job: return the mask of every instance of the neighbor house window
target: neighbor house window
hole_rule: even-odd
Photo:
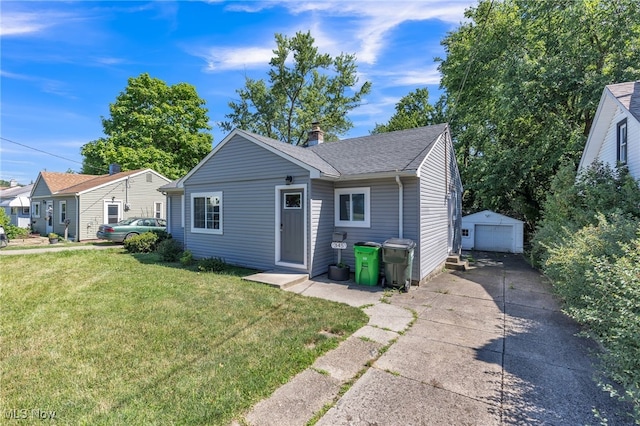
[[[624,164],[628,163],[627,162],[627,120],[625,119],[618,123],[617,128],[617,162]]]
[[[155,218],[162,218],[162,203],[160,202],[155,202],[155,210],[154,208],[155,214]]]
[[[18,207],[11,207],[10,210],[10,214],[13,215],[17,215],[18,213]]]
[[[366,187],[361,187],[357,188],[343,188],[335,189],[334,195],[335,211],[335,226],[356,227],[370,227],[370,188]]]
[[[22,214],[25,215],[29,215],[30,213],[30,207],[26,206],[28,207],[23,207],[22,210]]]
[[[32,202],[33,217],[39,218],[40,216],[40,203],[38,202],[34,202],[33,204]]]
[[[222,192],[213,192],[211,193],[195,193],[191,195],[192,219],[191,231],[195,233],[203,233],[222,234]]]
[[[62,224],[64,223],[67,218],[67,212],[66,205],[66,201],[60,201],[59,204],[59,223]]]
[[[463,229],[461,230],[462,234],[462,237],[469,237],[469,229]]]

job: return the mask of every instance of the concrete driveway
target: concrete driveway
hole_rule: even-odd
[[[445,272],[423,286],[413,287],[409,293],[383,296],[382,290],[313,280],[291,288],[298,293],[335,300],[345,297],[345,302],[357,306],[360,295],[371,318],[370,323],[335,350],[336,356],[329,354],[257,406],[245,418],[248,423],[258,425],[304,425],[318,409],[328,404],[333,406],[318,419],[317,425],[510,425],[514,424],[553,425],[600,425],[596,412],[611,425],[634,424],[627,415],[631,408],[617,402],[596,386],[590,351],[598,349],[592,341],[575,336],[580,328],[561,312],[547,281],[518,255],[473,254],[480,257],[467,272]],[[355,383],[340,397],[337,389],[349,381]],[[322,381],[321,392],[313,392],[315,381]]]

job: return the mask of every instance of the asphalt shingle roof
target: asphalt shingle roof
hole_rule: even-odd
[[[430,126],[347,139],[335,142],[327,142],[307,148],[293,145],[245,131],[238,130],[246,135],[328,175],[337,176],[348,176],[389,172],[412,171],[417,169],[437,139],[447,128],[447,124],[440,124]]]
[[[606,86],[607,88],[620,103],[640,122],[640,81],[636,81],[634,82],[627,82],[609,85]]]
[[[101,175],[97,176],[93,175],[66,173],[48,172],[41,172],[41,175],[52,194],[58,195],[65,194],[74,194],[82,192],[122,178],[128,176],[138,173],[146,169],[127,171],[113,174]]]

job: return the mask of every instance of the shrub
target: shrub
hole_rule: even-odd
[[[223,271],[228,267],[224,259],[216,257],[212,257],[203,259],[198,261],[198,270],[204,272],[221,272]]]
[[[565,235],[560,242],[550,245],[548,251],[549,255],[544,265],[544,271],[552,279],[555,290],[566,302],[565,311],[580,323],[587,326],[588,335],[601,343],[606,350],[600,355],[605,374],[624,388],[624,393],[620,395],[610,386],[601,381],[600,385],[612,394],[633,404],[635,421],[640,422],[640,343],[637,338],[640,334],[640,219],[615,214],[608,220],[600,214],[597,225],[590,225],[572,234]]]
[[[141,234],[134,236],[124,241],[124,248],[130,253],[149,253],[155,251],[159,236],[154,232],[146,232]]]
[[[156,251],[160,256],[163,261],[171,262],[175,262],[179,260],[182,253],[182,248],[181,244],[177,241],[171,238],[168,238],[163,240],[158,243]]]
[[[184,266],[188,266],[192,265],[194,261],[192,252],[189,250],[185,250],[180,258],[180,263]]]
[[[613,169],[605,164],[596,162],[577,175],[574,164],[567,163],[562,166],[552,181],[550,189],[543,207],[542,219],[539,224],[532,240],[531,260],[534,265],[539,266],[543,265],[548,256],[548,247],[560,243],[567,235],[571,235],[586,226],[598,224],[598,214],[608,217],[613,214],[627,214],[640,219],[640,187],[624,166]]]
[[[157,240],[157,244],[161,243],[161,242],[172,238],[171,234],[164,230],[151,230],[153,231],[148,231],[154,233],[158,237]]]

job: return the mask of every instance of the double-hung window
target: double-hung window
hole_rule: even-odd
[[[60,224],[64,224],[66,219],[67,219],[67,206],[66,201],[60,201],[59,204],[59,222]]]
[[[627,122],[626,118],[617,124],[617,162],[623,164],[627,164]]]
[[[191,194],[192,220],[191,232],[198,233],[222,234],[222,192],[212,192],[208,193],[195,193]]]
[[[370,187],[359,187],[357,188],[339,188],[334,190],[335,208],[335,226],[352,227],[370,227]]]

